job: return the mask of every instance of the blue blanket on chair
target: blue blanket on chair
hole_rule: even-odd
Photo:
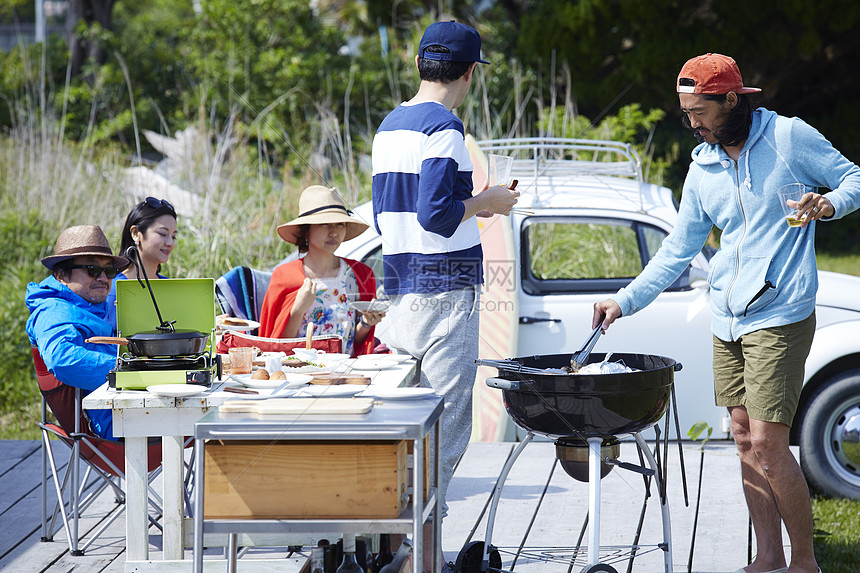
[[[257,321],[259,314],[271,276],[270,272],[260,271],[246,267],[236,266],[215,281],[216,298],[223,313],[238,318]]]

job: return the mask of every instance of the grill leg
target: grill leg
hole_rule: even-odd
[[[488,563],[491,542],[496,512],[501,496],[501,492],[507,476],[515,462],[527,444],[531,442],[535,435],[530,432],[517,447],[507,461],[496,483],[493,493],[490,508],[488,514],[486,534],[484,548],[483,562]]]
[[[589,437],[587,441],[589,449],[589,526],[588,560],[590,565],[595,565],[599,562],[600,536],[600,492],[601,470],[601,447],[603,439],[599,437]]]
[[[671,573],[673,569],[671,537],[671,528],[668,495],[660,496],[663,501],[661,504],[661,511],[664,545],[664,565],[666,573]],[[658,492],[661,492],[665,484],[660,483],[660,473],[656,461],[651,452],[644,438],[641,437],[640,433],[635,433],[634,437],[648,464],[655,472],[654,477],[658,484]]]

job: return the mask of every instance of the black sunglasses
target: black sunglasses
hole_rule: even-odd
[[[145,203],[151,207],[155,209],[159,208],[164,207],[168,209],[175,214],[175,210],[171,203],[166,200],[160,199],[150,196],[145,199]]]
[[[68,269],[86,269],[88,275],[93,278],[98,278],[103,271],[105,275],[109,280],[111,280],[116,277],[121,270],[113,267],[102,267],[95,265],[70,265]]]

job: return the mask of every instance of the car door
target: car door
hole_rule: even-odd
[[[519,356],[571,353],[580,348],[591,332],[593,304],[612,295],[638,275],[657,250],[668,233],[658,220],[609,212],[584,215],[572,211],[553,213],[521,218],[515,234],[519,256]],[[707,277],[707,262],[702,254],[675,283],[641,312],[617,320],[596,345],[594,352],[644,353],[670,357],[684,366],[675,378],[682,435],[698,420],[704,420],[718,432],[722,430],[725,410],[713,405],[713,387],[709,297],[706,281],[693,279]]]

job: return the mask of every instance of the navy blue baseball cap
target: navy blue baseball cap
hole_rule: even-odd
[[[481,38],[478,32],[472,27],[453,21],[437,22],[427,27],[422,37],[419,48],[419,57],[431,60],[461,62],[476,62],[486,64],[490,63],[481,59]],[[447,48],[451,53],[426,52],[426,49],[431,46],[441,46]]]

